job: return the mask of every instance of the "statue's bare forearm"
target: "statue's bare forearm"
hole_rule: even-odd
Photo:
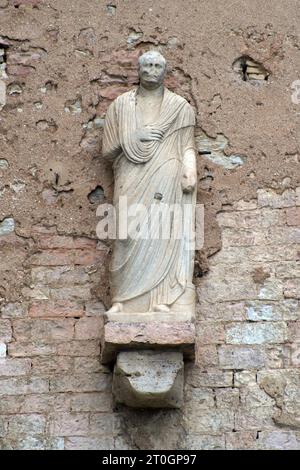
[[[182,186],[183,192],[190,193],[188,192],[193,192],[196,186],[197,180],[196,156],[194,148],[189,148],[185,150],[183,157],[183,165]]]

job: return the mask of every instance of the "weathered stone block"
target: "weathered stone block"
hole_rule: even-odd
[[[110,384],[110,377],[106,374],[100,373],[95,374],[66,375],[61,375],[50,377],[50,392],[99,392],[107,390]]]
[[[239,398],[240,392],[238,388],[218,388],[215,392],[217,408],[222,408],[237,409],[239,405]]]
[[[89,431],[89,413],[55,413],[50,419],[50,436],[77,436],[88,435]]]
[[[31,368],[31,361],[28,357],[28,359],[18,359],[6,358],[4,359],[0,359],[0,376],[15,376],[24,375],[30,372]]]
[[[113,435],[114,427],[114,423],[115,421],[113,413],[98,413],[94,412],[90,414],[89,429],[89,436],[94,435],[96,436],[109,437]]]
[[[10,416],[9,421],[9,435],[14,437],[22,435],[29,435],[42,434],[45,432],[46,422],[46,418],[39,414],[26,414],[24,415],[20,415]]]
[[[239,431],[237,432],[230,432],[226,433],[225,437],[226,443],[226,450],[255,450],[257,447],[257,431]]]
[[[220,366],[225,369],[257,369],[263,367],[265,363],[265,353],[264,349],[256,347],[250,346],[237,345],[235,346],[225,345],[219,347],[218,351],[219,355]]]
[[[2,379],[1,378],[0,395],[22,395],[32,393],[47,393],[49,390],[49,381],[47,378],[33,377],[35,376],[25,377],[21,377],[13,377]]]
[[[100,338],[102,334],[102,330],[104,325],[103,317],[86,317],[77,321],[75,325],[75,339],[84,340]]]
[[[201,414],[200,411],[196,414],[191,414],[186,417],[186,427],[189,432],[200,434],[208,434],[217,435],[227,431],[232,431],[234,428],[234,410],[230,409],[221,408],[219,409],[200,410],[203,412]]]
[[[17,303],[8,303],[1,308],[1,316],[4,318],[25,317],[27,310],[27,306],[23,304]]]
[[[15,357],[41,356],[47,355],[51,355],[56,354],[58,348],[56,344],[42,341],[38,342],[31,341],[29,342],[16,341],[9,344],[8,347],[8,352],[10,356]]]
[[[256,372],[252,371],[245,370],[241,370],[243,371],[235,372],[234,377],[234,384],[236,387],[251,386],[256,385]]]
[[[114,450],[114,439],[111,437],[89,437],[77,436],[75,437],[67,437],[65,440],[65,449],[68,450]]]
[[[39,318],[37,317],[43,318],[60,317],[64,318],[71,317],[82,317],[84,312],[83,306],[78,303],[64,300],[65,301],[56,301],[58,302],[47,301],[33,302],[29,309],[29,317]]]
[[[258,443],[260,449],[267,450],[300,450],[300,432],[297,432],[289,430],[275,430],[273,431],[263,431],[259,432],[259,436]]]
[[[277,343],[284,343],[287,339],[287,327],[286,323],[282,322],[267,322],[269,323],[241,324],[235,324],[227,326],[226,337],[226,342],[229,344],[254,344]]]
[[[18,319],[13,322],[15,340],[20,341],[29,341],[31,340],[36,341],[69,340],[73,338],[74,334],[74,320],[72,319],[36,319]]]
[[[192,385],[194,387],[210,387],[214,388],[223,387],[231,387],[233,384],[233,372],[229,371],[224,371],[216,369],[211,369],[204,371],[197,367],[193,367],[189,366],[188,369],[187,377],[186,379],[188,384]]]
[[[216,436],[207,434],[196,434],[190,433],[187,437],[183,449],[186,450],[221,450],[225,449],[225,436],[223,435]]]
[[[5,319],[0,319],[0,342],[10,342],[12,338],[12,330],[10,321]]]
[[[134,408],[181,408],[183,401],[183,356],[181,352],[139,351],[133,351],[129,352],[119,352],[114,370],[113,381],[113,393],[117,403],[121,403]]]

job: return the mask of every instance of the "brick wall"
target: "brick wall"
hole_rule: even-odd
[[[297,0],[281,1],[221,3],[215,0],[201,2],[176,0],[161,2],[142,0],[130,9],[127,1],[76,0],[0,0],[0,407],[0,449],[295,449],[300,447],[300,376],[299,372],[300,350],[300,240],[299,105],[291,101],[291,83],[300,78],[294,70],[300,70],[300,35]],[[99,363],[102,314],[109,305],[108,265],[112,246],[96,239],[97,205],[111,200],[113,185],[111,168],[99,159],[104,115],[112,99],[137,84],[136,64],[140,52],[158,47],[168,60],[167,86],[188,99],[197,112],[198,178],[198,202],[205,204],[205,246],[196,256],[195,275],[199,301],[197,305],[197,362],[186,366],[184,410],[136,411],[114,406],[111,394],[111,371]],[[268,73],[268,80],[245,81],[235,67],[244,55]]]

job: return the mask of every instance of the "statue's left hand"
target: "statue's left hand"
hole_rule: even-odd
[[[186,168],[183,173],[181,183],[182,189],[184,193],[189,193],[193,192],[196,186],[197,179],[197,175],[194,169],[188,168]]]

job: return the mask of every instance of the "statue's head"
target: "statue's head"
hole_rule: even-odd
[[[146,88],[152,89],[158,87],[163,83],[166,71],[166,61],[164,57],[157,51],[153,50],[145,53],[140,56],[138,61],[139,67],[139,75],[140,83]]]

